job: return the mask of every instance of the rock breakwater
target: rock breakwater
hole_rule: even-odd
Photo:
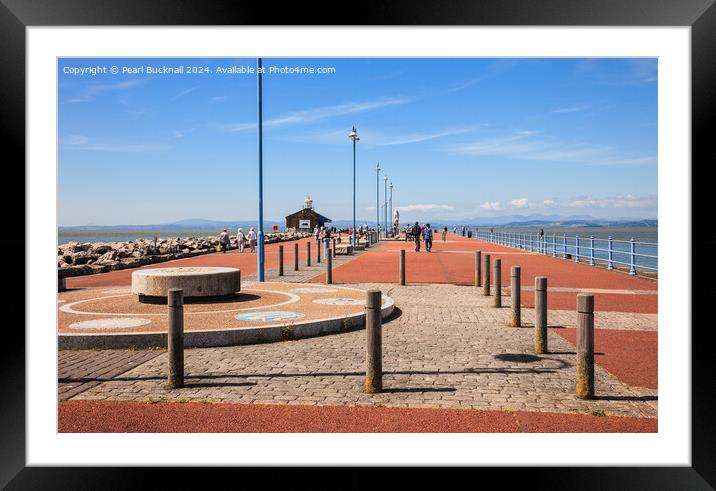
[[[58,277],[69,277],[100,273],[131,268],[136,268],[141,266],[216,252],[218,241],[218,235],[210,237],[194,237],[170,239],[166,238],[154,240],[141,239],[118,242],[108,242],[88,243],[69,242],[58,247]],[[269,244],[277,242],[291,241],[311,236],[307,233],[295,233],[288,232],[266,234],[264,243]],[[231,237],[231,248],[237,248],[236,235]]]

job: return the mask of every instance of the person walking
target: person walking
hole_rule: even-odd
[[[330,227],[326,228],[325,228],[322,236],[323,238],[323,255],[324,257],[328,257],[328,252],[329,244],[331,240],[331,228]]]
[[[415,225],[413,226],[412,233],[413,238],[415,242],[415,252],[419,252],[420,251],[421,229],[418,223],[419,222],[415,222]]]
[[[227,229],[224,229],[221,233],[218,238],[222,253],[226,253],[226,252],[230,245],[230,237]]]
[[[442,241],[445,242],[446,242],[446,237],[448,229],[445,226],[442,232]]]
[[[430,223],[426,224],[422,231],[423,239],[424,239],[426,252],[431,252],[433,235],[432,229],[430,227]]]
[[[316,224],[316,226],[314,229],[314,236],[316,243],[317,247],[320,247],[320,237],[323,227],[319,228]]]
[[[240,253],[243,253],[246,238],[242,230],[242,228],[238,228],[237,235],[237,246]]]
[[[251,253],[255,252],[256,242],[256,232],[255,232],[253,227],[251,227],[248,234],[248,238],[249,242],[250,250]]]

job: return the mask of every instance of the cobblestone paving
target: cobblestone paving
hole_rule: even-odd
[[[162,354],[112,380],[104,382],[77,395],[75,399],[156,401],[161,400],[193,400],[247,403],[462,408],[590,413],[599,410],[608,415],[647,417],[657,417],[657,391],[628,387],[600,367],[596,367],[596,400],[584,401],[574,398],[575,348],[555,333],[549,332],[550,355],[533,356],[533,329],[508,327],[510,308],[492,309],[492,297],[483,297],[479,289],[451,285],[405,286],[359,284],[358,288],[378,287],[395,299],[399,311],[384,325],[383,338],[384,393],[370,395],[362,393],[365,365],[365,334],[363,330],[328,336],[262,345],[185,350],[186,388],[172,391],[165,388],[167,354]],[[596,317],[597,328],[656,329],[656,315],[610,313]],[[574,325],[574,319],[569,312],[550,311],[550,325]],[[531,309],[522,309],[527,324],[533,319]],[[504,297],[504,305],[509,305],[509,298]]]
[[[58,396],[60,400],[67,400],[82,392],[98,385],[105,381],[110,380],[135,367],[161,354],[163,351],[139,350],[108,350],[98,351],[94,350],[68,351],[59,351],[58,360]]]

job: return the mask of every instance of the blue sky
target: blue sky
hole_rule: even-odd
[[[384,174],[393,182],[393,205],[405,220],[454,220],[511,215],[540,214],[574,216],[657,218],[657,59],[264,59],[264,67],[328,67],[333,74],[265,73],[264,78],[264,217],[276,221],[300,208],[305,195],[310,194],[318,211],[335,220],[352,218],[353,154],[348,134],[354,124],[361,138],[356,147],[357,219],[376,219],[376,163],[381,163],[381,204]],[[256,67],[256,59],[60,59],[58,78],[59,225],[166,223],[187,218],[246,221],[257,218],[257,181],[256,74],[219,73],[218,67]],[[204,66],[210,73],[121,73],[122,68]],[[92,72],[93,67],[107,67],[107,73]],[[121,70],[116,76],[108,70],[114,65]]]

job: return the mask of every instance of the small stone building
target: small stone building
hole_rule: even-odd
[[[286,228],[293,228],[297,230],[305,230],[303,231],[313,230],[316,226],[320,227],[332,220],[316,212],[313,206],[313,201],[309,195],[304,201],[303,209],[287,216],[286,217]]]

